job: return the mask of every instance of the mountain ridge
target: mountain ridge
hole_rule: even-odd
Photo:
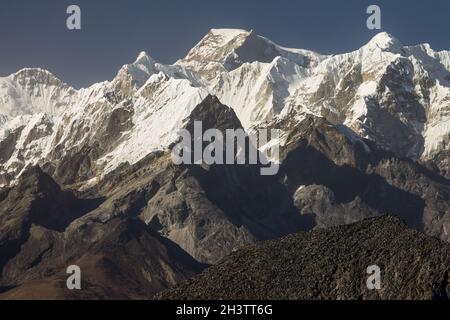
[[[379,33],[360,49],[348,54],[325,56],[299,49],[286,49],[251,31],[226,29],[212,29],[185,57],[172,65],[161,65],[142,51],[133,63],[123,66],[112,81],[95,84],[86,89],[74,90],[43,69],[24,69],[0,81],[1,122],[0,141],[7,139],[23,151],[0,165],[0,174],[5,185],[26,166],[52,160],[49,151],[65,143],[65,149],[71,149],[75,142],[63,141],[60,133],[63,127],[79,127],[80,118],[99,118],[96,114],[101,109],[108,113],[117,112],[128,118],[129,125],[121,133],[136,131],[140,115],[146,106],[176,99],[174,90],[182,94],[191,87],[197,89],[200,100],[208,94],[216,95],[221,102],[233,108],[247,131],[272,119],[281,118],[295,112],[300,122],[304,114],[315,114],[333,123],[346,125],[361,136],[377,142],[379,146],[403,156],[425,161],[436,158],[442,150],[448,150],[450,128],[449,123],[450,76],[445,51],[436,53],[427,45],[405,47],[394,37],[386,33]],[[218,74],[210,79],[202,77],[203,67],[197,65],[195,56],[199,53],[211,55],[202,60],[207,70],[221,66]],[[193,97],[176,102],[188,110],[200,102],[198,98]],[[81,127],[68,134],[79,140],[93,140],[90,136],[80,137]],[[152,147],[161,151],[171,143],[170,139],[160,145]],[[301,64],[303,58],[316,61],[311,65]],[[166,135],[165,130],[154,128],[160,137]],[[229,70],[225,65],[231,61],[238,64]],[[155,90],[162,95],[158,102],[154,100]],[[118,162],[137,161],[125,157]],[[438,163],[438,170],[445,170],[444,164]],[[45,119],[36,114],[42,111],[46,114]],[[137,159],[148,153],[142,149]],[[24,138],[15,140],[11,133]],[[243,51],[235,51],[243,46],[249,46]],[[110,162],[106,157],[96,162]],[[105,164],[116,168],[119,163]],[[117,139],[128,139],[117,134]],[[120,147],[120,140],[114,144]],[[216,62],[214,54],[219,56]]]
[[[450,114],[450,72],[447,54],[433,51],[428,45],[404,46],[390,34],[381,33],[361,48],[349,53],[325,56],[308,50],[284,48],[252,31],[213,29],[182,59],[171,65],[161,64],[142,51],[133,62],[122,66],[113,79],[77,91],[40,69],[24,69],[15,76],[0,79],[0,221],[0,293],[0,297],[26,297],[37,293],[64,298],[147,298],[195,275],[208,264],[215,264],[241,248],[260,241],[276,239],[305,230],[317,235],[332,234],[337,243],[352,243],[352,248],[369,244],[373,253],[397,248],[396,254],[410,262],[420,248],[408,246],[409,242],[437,243],[429,236],[450,242],[449,118]],[[195,121],[202,121],[203,129],[240,130],[250,133],[260,129],[280,129],[280,138],[270,143],[279,144],[278,173],[273,176],[260,176],[261,165],[175,164],[170,156],[182,129],[193,133]],[[87,291],[79,295],[66,292],[64,284],[65,268],[72,263],[79,264],[87,274]],[[319,283],[321,290],[311,291],[306,287],[302,294],[312,297],[353,297],[362,295],[359,284],[336,293],[327,279]],[[421,298],[445,297],[445,282],[431,271],[421,274],[443,285],[439,288],[420,283]],[[408,235],[397,247],[383,241],[397,234]],[[387,214],[401,217],[417,234],[389,218],[376,218]],[[383,298],[416,296],[395,291],[382,292]],[[421,254],[424,264],[435,262],[433,255]],[[334,230],[357,230],[355,234],[345,233],[339,239]],[[317,265],[307,253],[299,258]],[[328,241],[314,244],[318,251]],[[335,256],[347,262],[347,254]],[[288,244],[275,252],[291,249]],[[398,270],[391,263],[388,270]]]

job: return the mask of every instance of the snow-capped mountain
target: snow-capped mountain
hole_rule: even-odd
[[[190,70],[199,77],[204,85],[226,105],[232,106],[246,129],[249,129],[257,123],[271,118],[279,113],[284,107],[284,100],[293,93],[300,79],[308,76],[306,72],[327,57],[308,50],[285,48],[276,44],[252,31],[229,29],[213,29],[182,59],[176,63]]]
[[[259,62],[264,63],[271,63],[276,57],[283,57],[302,67],[310,67],[315,65],[324,57],[316,53],[307,50],[286,48],[278,45],[266,38],[258,35],[253,31],[248,31],[237,29],[212,29],[195,47],[191,49],[186,57],[176,63],[185,67],[200,75],[203,79],[208,81],[215,80],[224,71],[232,71],[247,63]]]
[[[33,69],[27,68],[19,71],[5,78],[0,78],[0,113],[11,118],[22,115],[30,115],[39,113],[56,114],[66,106],[71,104],[77,101],[77,92],[72,88],[58,79],[49,72],[42,69]]]
[[[114,80],[96,84],[88,88],[76,90],[59,80],[47,71],[39,69],[25,69],[0,80],[0,174],[3,186],[9,184],[29,165],[50,163],[55,166],[64,159],[83,155],[86,167],[66,182],[94,182],[123,163],[135,163],[153,151],[167,149],[177,138],[177,132],[192,110],[209,94],[216,95],[222,103],[233,108],[246,130],[272,122],[281,123],[284,117],[302,119],[308,114],[324,117],[334,124],[344,124],[362,137],[375,141],[379,146],[416,160],[427,160],[449,148],[450,118],[450,52],[434,52],[429,45],[405,46],[389,34],[381,33],[360,49],[350,53],[328,56],[306,50],[285,48],[251,31],[227,29],[213,29],[182,59],[172,65],[159,64],[144,52],[140,53],[135,62],[122,66]]]
[[[177,133],[183,121],[190,113],[208,94],[207,90],[198,86],[189,72],[178,66],[165,66],[157,63],[143,51],[134,63],[123,66],[112,81],[95,84],[86,89],[76,90],[59,81],[47,71],[28,69],[29,79],[13,82],[24,71],[1,80],[9,85],[1,92],[4,101],[11,101],[14,97],[20,109],[13,113],[12,102],[1,106],[0,111],[4,116],[0,133],[2,153],[0,169],[4,184],[14,181],[27,166],[48,163],[58,166],[60,162],[80,155],[85,158],[86,170],[71,178],[67,182],[97,181],[103,175],[125,162],[134,163],[153,151],[165,149],[178,138]],[[89,148],[93,155],[85,154]],[[12,91],[9,87],[20,88]]]
[[[385,33],[381,33],[374,37],[367,45],[352,53],[329,57],[312,70],[310,76],[301,83],[296,93],[288,98],[289,109],[307,108],[314,113],[322,115],[332,122],[345,124],[364,137],[376,141],[379,145],[400,155],[418,159],[426,159],[443,149],[448,149],[450,127],[449,108],[450,90],[449,92],[450,69],[443,64],[441,56],[433,51],[428,45],[405,47],[395,38]]]
[[[207,264],[216,263],[235,250],[254,242],[277,238],[303,230],[329,228],[387,214],[399,216],[408,226],[450,243],[449,174],[450,52],[434,52],[429,45],[405,46],[389,34],[381,33],[360,49],[346,54],[323,55],[306,50],[285,48],[255,33],[243,30],[213,29],[182,59],[171,65],[160,64],[142,51],[133,63],[124,65],[113,79],[77,90],[59,80],[49,72],[41,69],[24,69],[0,80],[0,298],[52,295],[78,298],[77,293],[68,292],[61,277],[67,265],[80,265],[88,282],[80,297],[146,298],[197,273]],[[206,130],[277,128],[282,130],[278,173],[273,176],[261,176],[261,165],[174,165],[170,152],[182,129],[193,131],[194,121],[202,121]],[[360,243],[361,230],[341,236],[346,241]],[[385,242],[373,241],[374,249],[385,251]],[[422,244],[425,236],[405,231]],[[417,260],[413,249],[406,247],[410,258]],[[363,223],[363,230],[380,231]],[[441,271],[438,283],[446,282]],[[379,219],[389,223],[392,219]]]
[[[333,123],[347,125],[363,137],[376,141],[380,146],[396,152],[400,155],[418,159],[428,159],[443,149],[449,149],[450,120],[449,115],[449,82],[450,78],[449,51],[435,52],[428,45],[404,46],[394,37],[386,33],[380,33],[362,48],[351,53],[327,56],[304,50],[285,49],[262,37],[240,30],[212,30],[179,64],[194,71],[203,81],[211,92],[219,97],[222,102],[233,107],[247,130],[259,123],[277,117],[292,116],[292,111],[299,113],[310,113],[325,117]],[[244,54],[250,51],[252,55]]]

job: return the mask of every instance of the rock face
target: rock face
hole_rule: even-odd
[[[360,219],[382,214],[394,214],[402,218],[411,227],[446,241],[450,240],[449,180],[442,176],[411,160],[397,157],[394,153],[380,150],[370,141],[360,138],[347,128],[333,125],[324,119],[312,117],[308,117],[300,125],[280,124],[290,128],[286,135],[286,143],[281,149],[280,179],[287,187],[302,215],[310,215],[314,218],[316,226],[325,227],[359,221]]]
[[[89,214],[106,216],[123,215],[138,216],[154,230],[175,242],[195,258],[203,263],[214,263],[229,253],[243,245],[254,241],[274,238],[302,229],[311,228],[309,218],[298,215],[286,188],[275,176],[261,176],[259,165],[174,165],[170,153],[161,152],[150,156],[132,166],[122,167],[108,175],[97,185],[84,192],[96,197],[103,197],[107,199],[104,204]],[[194,121],[203,121],[203,132],[213,127],[221,130],[243,128],[232,109],[221,104],[216,97],[209,96],[195,108],[184,126],[192,133]]]
[[[0,260],[0,270],[4,271],[5,264],[17,254],[30,235],[30,229],[33,225],[38,226],[59,232],[64,231],[71,222],[93,209],[100,201],[95,199],[89,200],[84,200],[76,198],[72,193],[63,191],[59,187],[52,179],[37,167],[29,170],[21,178],[19,185],[12,189],[2,191],[0,198],[0,250],[2,253]]]
[[[22,176],[19,185],[1,196],[0,206],[1,228],[0,248],[1,258],[0,299],[127,299],[138,298],[142,299],[188,278],[202,270],[204,266],[196,261],[171,241],[162,237],[152,230],[140,220],[133,216],[105,218],[84,214],[98,207],[103,199],[82,200],[77,198],[69,192],[62,192],[53,180],[39,169],[35,168]],[[67,289],[66,282],[67,277],[66,270],[71,264],[81,267],[83,288],[79,291],[71,291]]]
[[[211,267],[198,276],[180,285],[159,294],[158,299],[240,299],[244,300],[285,299],[381,299],[385,300],[410,299],[418,300],[439,299],[448,299],[450,292],[449,276],[450,272],[450,245],[407,228],[399,219],[391,216],[384,216],[345,226],[291,235],[285,238],[247,247],[233,253],[216,265]],[[368,278],[367,267],[377,265],[381,270],[381,290],[368,290],[366,283]]]

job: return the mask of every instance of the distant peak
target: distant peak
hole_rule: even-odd
[[[152,74],[159,72],[158,63],[149,55],[145,51],[141,51],[138,55],[134,62],[127,64],[123,65],[122,68],[118,72],[113,82],[117,82],[128,81],[130,77],[135,82],[138,87],[142,86],[148,79]]]
[[[40,68],[24,68],[9,76],[13,79],[21,81],[28,81],[32,79],[41,83],[68,86],[66,84],[48,70]]]
[[[224,28],[222,29],[211,29],[206,37],[210,35],[221,38],[221,44],[225,44],[238,37],[243,35],[247,35],[251,33],[250,32],[246,30],[240,29],[228,29]]]
[[[235,36],[239,35],[243,33],[248,33],[248,31],[243,29],[224,28],[214,28],[210,30],[210,33],[217,35],[222,35]]]
[[[148,55],[146,51],[141,51],[135,60],[134,64],[135,63],[149,62],[148,61],[154,62],[154,59],[149,55]]]
[[[39,68],[23,68],[14,73],[13,75],[17,76],[30,75],[37,75],[41,74],[48,75],[54,77],[54,75],[49,71],[45,69]]]
[[[368,46],[373,47],[377,47],[382,50],[385,51],[399,51],[403,46],[401,42],[396,38],[392,35],[386,32],[380,32],[371,39],[367,45]]]

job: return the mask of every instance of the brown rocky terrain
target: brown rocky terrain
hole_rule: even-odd
[[[450,245],[437,239],[429,237],[408,228],[397,218],[390,216],[383,216],[348,225],[290,235],[282,239],[266,242],[243,248],[227,257],[216,265],[209,268],[200,275],[184,283],[157,295],[157,299],[201,300],[206,299],[216,300],[225,299],[252,300],[267,299],[300,299],[343,300],[376,299],[389,300],[410,299],[415,300],[448,299],[450,292]],[[368,278],[367,267],[377,265],[381,270],[381,290],[368,290],[366,283]]]
[[[158,235],[140,220],[132,216],[124,217],[114,217],[105,221],[98,217],[81,216],[99,205],[104,199],[81,200],[67,191],[62,191],[50,177],[37,168],[33,168],[22,177],[19,185],[2,195],[0,203],[0,216],[2,220],[0,230],[1,271],[0,286],[0,299],[77,299],[98,298],[103,299],[122,298],[145,298],[199,272],[204,266],[193,259],[173,242]],[[81,268],[83,288],[79,291],[69,291],[65,282],[68,276],[65,272],[69,265],[77,265]]]

